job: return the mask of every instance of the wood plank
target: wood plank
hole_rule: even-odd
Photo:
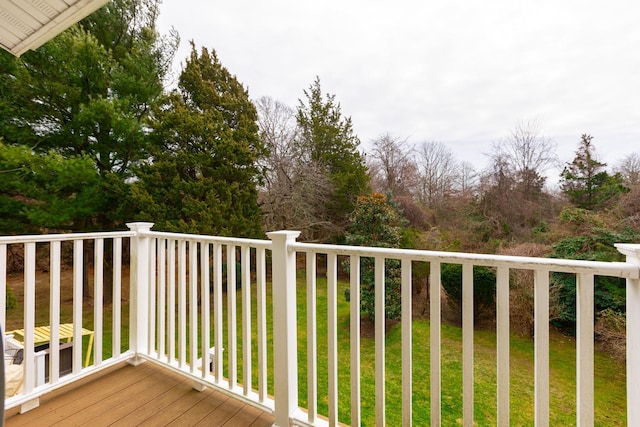
[[[150,375],[142,378],[138,381],[123,388],[103,399],[93,399],[91,403],[76,413],[73,419],[74,423],[81,424],[91,424],[95,427],[110,425],[113,422],[124,418],[138,409],[141,413],[145,404],[150,401],[155,402],[179,383],[184,380],[165,375],[163,371],[156,371]],[[109,402],[109,410],[105,412],[104,403]]]
[[[86,400],[100,400],[112,393],[116,393],[128,384],[133,383],[150,374],[149,369],[131,370],[127,369],[127,374],[122,378],[118,378],[117,373],[119,368],[126,369],[120,365],[119,366],[111,368],[67,386],[41,397],[39,407],[24,414],[19,414],[19,407],[5,411],[5,421],[7,426],[38,425],[53,424],[58,419],[70,416],[83,409],[86,405]],[[97,383],[102,386],[96,387]],[[141,367],[148,368],[142,364]]]
[[[265,413],[263,412],[258,419],[251,424],[250,427],[271,427],[273,424],[273,417],[271,414]]]
[[[155,398],[144,403],[140,401],[128,406],[128,412],[124,414],[119,424],[138,425],[154,425],[163,426],[177,417],[183,412],[188,410],[197,402],[196,398],[201,399],[201,393],[192,389],[190,380],[178,383],[164,391]]]
[[[238,411],[230,420],[222,425],[225,427],[242,427],[251,425],[254,422],[260,417],[262,413],[259,409],[252,407],[245,407]]]
[[[137,425],[156,426],[203,425],[251,426],[258,427],[273,425],[273,416],[208,388],[201,393],[194,390],[192,381],[164,368],[148,362],[135,367],[124,363],[108,369],[41,397],[41,406],[24,414],[19,414],[19,408],[13,408],[5,412],[5,422],[8,427],[26,426],[81,425],[89,425],[93,427],[112,425]]]
[[[218,426],[222,426],[235,416],[240,411],[244,408],[244,404],[234,399],[230,399],[223,404],[220,405],[212,411],[198,423],[194,424],[194,426],[206,427],[215,425]]]
[[[194,425],[202,420],[221,405],[225,404],[229,398],[219,393],[200,393],[205,397],[187,411],[185,411],[167,425],[170,426],[179,426]]]

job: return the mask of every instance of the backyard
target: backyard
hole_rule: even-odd
[[[575,425],[576,397],[575,339],[552,331],[550,350],[550,411],[550,425]],[[597,350],[595,357],[595,425],[625,425],[626,401],[624,364]],[[475,418],[479,425],[496,423],[496,331],[488,328],[474,331]],[[512,336],[510,349],[511,355],[510,369],[511,423],[515,425],[533,425],[534,407],[534,364],[533,343],[530,339]],[[442,425],[457,425],[462,420],[462,329],[444,322],[441,329],[442,339]],[[430,416],[429,385],[429,345],[430,325],[428,319],[414,319],[413,324],[413,417],[415,425],[428,425]],[[349,283],[338,281],[338,348],[339,418],[341,422],[350,423],[350,371],[349,304],[342,295]],[[398,323],[387,332],[386,343],[386,425],[401,425],[401,329]],[[318,278],[317,282],[318,410],[320,414],[327,414],[327,283],[326,278]],[[363,334],[361,341],[361,371],[362,425],[375,424],[374,339]],[[303,271],[298,272],[298,346],[299,406],[307,408],[307,371],[306,282]],[[36,325],[49,325],[49,275],[45,272],[36,275]],[[17,307],[7,311],[7,330],[22,328],[22,274],[9,276],[8,281],[18,301]],[[71,271],[66,269],[62,272],[61,303],[61,323],[72,322]],[[122,330],[123,349],[128,347],[128,271],[123,271]],[[111,355],[111,321],[113,312],[110,304],[105,304],[103,326],[103,360]],[[257,373],[256,303],[256,288],[252,285],[253,371]],[[93,300],[85,297],[83,307],[83,327],[93,329]],[[268,343],[269,355],[273,354],[272,330],[272,313],[267,309]],[[273,395],[273,360],[269,357],[268,368],[269,395]],[[223,298],[225,346],[227,342],[227,296]],[[271,307],[272,295],[270,282],[267,286],[267,307]],[[242,348],[239,340],[238,351],[238,366],[242,366]],[[241,310],[241,298],[237,297],[237,311]],[[238,381],[242,382],[242,372],[240,368]],[[253,387],[258,387],[255,374]],[[227,373],[227,361],[225,357],[224,364]],[[84,353],[88,346],[85,338]]]

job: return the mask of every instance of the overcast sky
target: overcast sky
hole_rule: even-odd
[[[640,149],[640,0],[574,1],[562,0],[502,1],[451,0],[445,1],[278,0],[247,1],[164,0],[158,24],[162,34],[174,26],[183,40],[177,56],[176,71],[187,56],[191,39],[199,46],[215,49],[222,64],[246,86],[252,99],[267,95],[294,108],[317,74],[325,93],[335,94],[345,116],[351,116],[356,134],[365,145],[385,132],[413,143],[436,140],[449,146],[457,158],[484,167],[493,142],[505,137],[518,122],[538,120],[542,134],[556,141],[561,161],[570,161],[583,133],[590,134],[601,158],[612,166],[620,157]]]

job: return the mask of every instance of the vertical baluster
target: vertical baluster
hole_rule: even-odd
[[[328,343],[328,382],[329,426],[336,426],[338,422],[338,353],[337,330],[337,256],[334,254],[327,254],[327,299],[328,311],[327,315]]]
[[[188,253],[189,261],[189,270],[188,274],[189,280],[189,292],[188,296],[189,314],[189,364],[191,373],[195,373],[196,369],[196,363],[198,356],[198,283],[198,270],[197,266],[198,260],[198,242],[191,240],[189,243]],[[201,357],[206,358],[204,349]]]
[[[50,320],[51,332],[50,336],[49,375],[51,384],[56,384],[59,379],[59,335],[60,313],[60,285],[61,269],[60,265],[61,255],[61,241],[55,241],[50,243]]]
[[[430,263],[430,391],[431,425],[435,427],[441,425],[441,263],[432,260]]]
[[[474,410],[474,383],[473,360],[474,362],[473,345],[474,334],[473,327],[473,264],[465,263],[462,268],[462,277],[463,331],[462,330],[463,338],[463,424],[466,426],[473,426]]]
[[[78,345],[82,339],[82,320],[83,286],[83,240],[74,240],[73,284],[73,319],[74,329],[73,334],[72,363],[73,367],[72,370],[74,374],[79,373],[82,367],[82,345]]]
[[[176,298],[175,294],[176,290],[176,241],[171,238],[168,242],[168,289],[167,302],[168,324],[167,336],[168,340],[168,363],[172,364],[175,360],[176,356],[176,349],[175,344],[176,338]]]
[[[360,365],[360,257],[352,254],[349,261],[350,265],[350,335],[351,357],[350,361],[351,383],[351,425],[356,426],[361,425],[361,397],[360,374],[361,370]]]
[[[104,284],[103,280],[104,252],[104,239],[95,239],[94,242],[94,339],[93,343],[94,359],[94,365],[98,366],[102,363],[103,331],[103,292]],[[90,354],[87,350],[85,366],[88,366]]]
[[[497,403],[498,425],[502,427],[508,426],[510,417],[509,411],[510,405],[509,401],[510,397],[509,391],[510,387],[509,383],[510,379],[509,364],[510,353],[509,304],[509,269],[505,267],[499,267],[497,270],[496,284],[497,292],[496,300],[497,308]]]
[[[242,336],[243,358],[243,392],[245,396],[248,396],[252,389],[252,372],[251,368],[252,360],[251,341],[252,337],[251,332],[251,293],[250,268],[251,264],[250,259],[250,246],[241,246],[241,284],[242,288],[241,292],[242,302]]]
[[[385,310],[385,286],[385,257],[376,257],[375,262],[375,353],[376,415],[376,426],[381,427],[386,425],[385,404]]]
[[[221,383],[223,376],[223,315],[222,292],[222,245],[216,241],[213,248],[214,254],[214,338],[216,350],[214,360],[214,370],[216,383]]]
[[[311,252],[306,252],[306,260],[307,310],[307,371],[308,417],[308,421],[315,424],[317,415],[317,323],[316,300],[316,254]]]
[[[402,425],[408,427],[412,425],[412,399],[413,395],[412,388],[412,276],[412,267],[411,260],[407,259],[402,259],[401,270],[401,303],[402,311],[401,315],[402,329]]]
[[[185,368],[187,350],[186,347],[186,290],[187,285],[186,278],[186,267],[187,263],[186,256],[186,240],[179,240],[178,243],[178,323],[178,364],[180,368]]]
[[[576,335],[577,355],[577,425],[581,427],[594,426],[594,420],[594,274],[581,273],[577,275],[576,316],[577,331]]]
[[[535,302],[534,301],[535,310],[534,315],[535,321],[534,353],[535,399],[535,423],[536,427],[545,427],[549,425],[549,271],[545,270],[534,270]]]
[[[27,394],[33,391],[36,379],[37,372],[35,371],[36,365],[31,362],[35,360],[34,353],[35,305],[35,277],[36,255],[36,245],[33,241],[24,244],[24,360],[23,366],[24,371],[23,393]]]
[[[268,367],[267,362],[267,325],[266,316],[267,312],[266,303],[266,271],[265,248],[258,248],[256,251],[257,307],[257,323],[258,345],[258,385],[259,401],[264,402],[268,395],[267,384],[267,371]]]
[[[166,273],[167,268],[166,263],[166,251],[167,239],[158,239],[158,288],[157,292],[158,296],[157,311],[157,320],[158,358],[161,359],[166,356],[166,343],[167,339],[166,322],[167,307],[166,298],[166,282],[167,284]]]
[[[210,244],[206,242],[201,242],[200,250],[201,280],[201,331],[202,353],[202,363],[200,368],[202,372],[202,377],[205,378],[208,374],[210,370],[210,363],[211,363],[209,351],[210,347],[210,283],[209,260],[209,250]]]
[[[227,245],[227,303],[228,325],[228,346],[229,388],[232,389],[237,385],[237,324],[236,301],[236,270],[235,266],[236,260],[236,247],[233,245]]]
[[[149,238],[149,264],[148,268],[149,272],[149,286],[148,329],[148,347],[150,352],[157,352],[158,348],[158,339],[156,336],[156,321],[157,291],[156,287],[157,281],[157,250],[158,238]]]
[[[114,358],[119,358],[121,351],[121,315],[122,293],[122,238],[114,238],[113,259],[113,302],[112,307],[113,313],[112,324],[112,350]]]

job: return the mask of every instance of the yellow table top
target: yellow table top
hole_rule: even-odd
[[[51,325],[46,325],[44,326],[39,326],[34,328],[34,345],[50,342],[51,330]],[[68,342],[70,342],[74,335],[74,327],[73,323],[59,324],[59,338]],[[82,336],[89,335],[89,343],[85,363],[85,367],[88,367],[93,342],[94,332],[85,328],[81,329]],[[8,332],[8,334],[13,334],[15,339],[23,343],[24,343],[24,329],[19,329]]]

